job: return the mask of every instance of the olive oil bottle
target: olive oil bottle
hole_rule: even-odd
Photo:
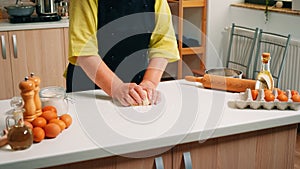
[[[270,62],[271,56],[270,58],[270,53],[263,53],[262,56],[262,62],[261,69],[257,76],[256,81],[255,89],[266,89],[273,90],[274,86],[274,81],[272,75],[270,71]]]
[[[13,110],[12,116],[8,116],[6,119],[6,123],[8,130],[8,134],[7,139],[8,137],[8,143],[12,149],[13,150],[21,150],[29,148],[32,144],[33,143],[33,139],[32,130],[25,125],[24,126],[24,122],[23,115],[24,109],[22,108],[24,104],[22,99],[19,97],[14,97],[11,101],[11,106],[14,107],[14,112]]]

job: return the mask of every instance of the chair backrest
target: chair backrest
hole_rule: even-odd
[[[227,57],[226,67],[231,68],[233,68],[242,71],[244,75],[244,77],[248,78],[252,78],[251,72],[249,68],[252,61],[255,46],[259,28],[254,28],[256,29],[236,25],[233,23],[232,25],[228,50]]]
[[[270,70],[274,80],[274,85],[275,87],[279,87],[280,81],[280,77],[282,73],[283,67],[285,66],[285,62],[288,48],[290,40],[290,34],[287,35],[287,36],[269,32],[265,32],[261,29],[259,33],[257,46],[255,59],[253,71],[253,77],[251,78],[255,79],[257,75],[261,68],[261,56],[263,52],[267,52],[270,53],[271,58],[270,63]]]

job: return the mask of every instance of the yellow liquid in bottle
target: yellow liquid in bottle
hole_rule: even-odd
[[[274,82],[271,74],[269,71],[261,71],[257,76],[257,80],[256,82],[255,89],[266,89],[273,90],[274,86]]]
[[[25,126],[21,126],[15,125],[17,126],[13,126],[10,130],[9,128],[8,137],[8,143],[14,151],[15,150],[21,150],[29,148],[32,144],[33,142],[33,138],[31,129],[30,129],[24,125]]]

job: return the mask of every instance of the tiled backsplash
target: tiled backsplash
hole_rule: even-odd
[[[16,3],[16,0],[0,0],[0,19],[5,19],[9,17],[5,8],[3,7],[13,5]],[[33,3],[29,0],[23,0],[21,1],[25,4],[31,4]],[[69,2],[69,0],[64,0],[67,1]]]

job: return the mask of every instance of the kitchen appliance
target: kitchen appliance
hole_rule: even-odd
[[[20,16],[12,15],[9,19],[10,23],[23,23],[40,22],[44,22],[57,21],[61,20],[61,18],[57,13],[57,9],[55,4],[55,0],[33,0],[31,1],[36,3],[36,9],[35,7],[37,15],[32,15],[32,13],[29,15]]]
[[[31,1],[36,3],[36,13],[40,16],[46,16],[57,15],[57,6],[58,0],[33,0]]]
[[[53,15],[51,16],[36,16],[20,17],[10,17],[9,19],[10,23],[25,23],[42,22],[46,22],[57,21],[61,20],[61,17],[57,15]]]

